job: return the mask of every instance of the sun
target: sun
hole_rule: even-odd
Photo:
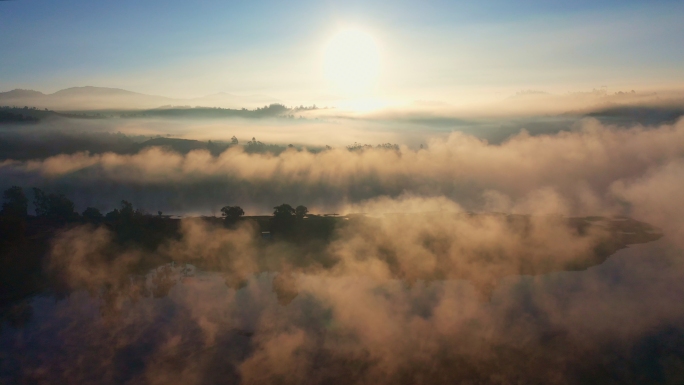
[[[376,40],[369,34],[359,29],[345,29],[334,35],[326,45],[324,55],[324,69],[325,77],[337,91],[349,95],[363,95],[369,93],[376,84],[380,70],[380,57],[379,50]]]

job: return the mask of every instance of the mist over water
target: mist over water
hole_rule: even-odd
[[[652,126],[633,124],[628,127],[604,124],[591,118],[575,123],[573,130],[536,134],[512,131],[504,142],[495,144],[463,132],[444,134],[425,133],[424,142],[416,146],[394,141],[402,138],[402,131],[395,131],[389,136],[377,132],[380,143],[397,143],[398,150],[392,148],[350,151],[344,146],[314,146],[298,145],[291,149],[282,143],[272,153],[265,138],[254,139],[265,149],[255,153],[241,135],[241,145],[185,141],[181,149],[162,143],[146,145],[148,138],[123,137],[108,134],[106,138],[76,134],[46,144],[59,147],[59,141],[70,144],[81,141],[80,148],[28,158],[7,156],[0,164],[1,187],[7,188],[13,185],[34,186],[63,193],[71,197],[80,211],[90,205],[108,212],[124,198],[143,210],[183,214],[216,214],[225,204],[239,204],[253,214],[267,214],[272,206],[285,202],[304,204],[315,212],[354,212],[366,201],[389,198],[414,197],[445,198],[465,210],[580,215],[631,214],[634,209],[624,195],[636,189],[638,184],[662,174],[680,173],[684,130],[681,122]],[[316,129],[317,135],[347,128],[341,124]],[[13,148],[36,149],[29,143],[18,140]],[[412,135],[422,132],[413,128]]]
[[[495,144],[463,132],[427,134],[422,148],[399,141],[397,148],[284,147],[276,152],[253,152],[244,142],[217,152],[205,147],[182,151],[170,145],[117,150],[77,151],[26,159],[4,159],[0,165],[3,189],[15,185],[62,193],[74,200],[78,212],[90,206],[109,212],[124,198],[143,210],[185,215],[159,240],[153,231],[137,234],[116,222],[73,224],[57,229],[48,239],[42,263],[45,281],[36,292],[5,305],[0,340],[0,380],[7,382],[131,384],[278,383],[611,383],[676,383],[684,378],[683,250],[684,207],[679,201],[684,181],[684,126],[681,121],[671,124],[618,126],[587,119],[567,131],[543,133],[512,132],[510,138]],[[224,205],[241,205],[249,215],[265,215],[282,202],[306,205],[312,214],[293,234],[273,239],[262,236],[263,221],[246,219],[233,226],[192,215],[216,215]],[[151,228],[167,222],[161,217],[147,219]],[[327,235],[309,239],[307,234],[319,227]],[[338,218],[312,215],[326,213],[348,215]]]
[[[33,297],[0,332],[3,356],[2,378],[59,383],[251,383],[275,382],[296,383],[402,383],[455,381],[488,382],[565,383],[665,383],[679,379],[684,314],[679,303],[683,292],[681,250],[666,239],[651,244],[634,246],[616,253],[604,264],[580,272],[561,272],[539,276],[510,276],[485,300],[468,280],[450,279],[408,281],[373,273],[373,269],[305,270],[294,268],[248,273],[255,266],[245,261],[233,263],[250,252],[243,236],[204,229],[189,238],[206,235],[235,251],[220,253],[229,266],[207,271],[184,263],[165,264],[141,273],[126,275],[120,267],[136,256],[122,255],[111,261],[93,259],[107,236],[94,229],[75,229],[59,238],[50,261],[66,268],[63,278],[70,290]],[[213,258],[207,251],[220,249],[187,239],[181,247],[195,257]],[[383,262],[368,255],[367,267]],[[31,313],[23,322],[20,311]],[[291,256],[280,254],[284,264]]]

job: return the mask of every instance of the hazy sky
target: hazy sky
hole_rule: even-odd
[[[684,83],[684,23],[684,4],[680,1],[553,1],[543,0],[470,2],[456,1],[264,1],[260,2],[127,0],[111,2],[20,0],[0,2],[0,91],[23,87],[50,93],[66,87],[90,85],[123,88],[135,91],[177,97],[194,97],[223,91],[241,94],[267,94],[291,102],[331,99],[341,94],[323,71],[326,45],[340,30],[357,29],[373,38],[379,58],[379,75],[364,93],[373,96],[431,100],[448,100],[479,95],[499,95],[503,97],[518,90],[531,89],[560,92],[607,86],[610,90],[678,87]]]

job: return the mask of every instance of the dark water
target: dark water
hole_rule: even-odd
[[[366,276],[264,272],[237,284],[220,272],[202,271],[191,265],[165,264],[145,273],[114,281],[93,271],[86,287],[68,292],[52,289],[23,301],[6,311],[0,332],[0,384],[44,383],[49,384],[174,384],[257,383],[555,383],[585,384],[589,383],[684,384],[684,267],[680,251],[665,240],[624,248],[601,265],[583,271],[504,279],[487,300],[469,282],[457,280],[409,283],[398,280],[380,280]]]

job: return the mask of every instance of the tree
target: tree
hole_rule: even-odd
[[[274,207],[274,216],[272,222],[272,233],[277,234],[290,234],[294,230],[295,224],[295,209],[288,204],[281,204],[281,205]]]
[[[54,193],[46,194],[41,190],[37,188],[33,188],[34,192],[34,203],[37,216],[44,217],[52,219],[65,220],[71,219],[77,216],[74,203],[62,194],[58,194]]]
[[[222,215],[225,219],[226,221],[233,222],[237,221],[239,218],[245,214],[242,208],[238,206],[226,206],[221,209]]]
[[[125,200],[121,200],[121,209],[114,209],[105,215],[105,219],[111,221],[117,221],[130,222],[135,219],[143,217],[145,213],[139,209],[135,210],[133,207],[132,203]]]
[[[276,220],[283,219],[290,219],[294,217],[295,213],[295,209],[291,206],[288,204],[281,204],[281,205],[274,207],[274,211],[273,215]]]
[[[122,200],[121,203],[122,207],[119,211],[120,216],[126,218],[132,218],[136,213],[133,207],[132,203],[129,202],[125,200]]]
[[[0,215],[0,255],[4,254],[5,247],[12,244],[17,245],[25,242],[26,222],[28,201],[21,187],[14,186],[4,191],[3,195],[4,201]],[[13,274],[5,271],[6,274]]]
[[[235,137],[237,136],[233,136],[231,139],[231,143],[234,145],[237,145],[239,142],[237,138]]]
[[[295,210],[295,214],[298,219],[302,219],[305,217],[308,212],[308,208],[302,205],[298,205]]]
[[[83,211],[82,216],[87,220],[93,222],[97,222],[103,219],[103,215],[100,211],[99,209],[92,207],[88,207]]]
[[[27,217],[28,200],[21,187],[16,186],[12,186],[12,187],[4,191],[3,196],[4,201],[1,212],[3,215],[7,215],[19,217]]]
[[[105,219],[106,219],[109,221],[113,221],[118,219],[120,214],[119,210],[117,209],[113,209],[113,210],[109,212],[105,215]]]

